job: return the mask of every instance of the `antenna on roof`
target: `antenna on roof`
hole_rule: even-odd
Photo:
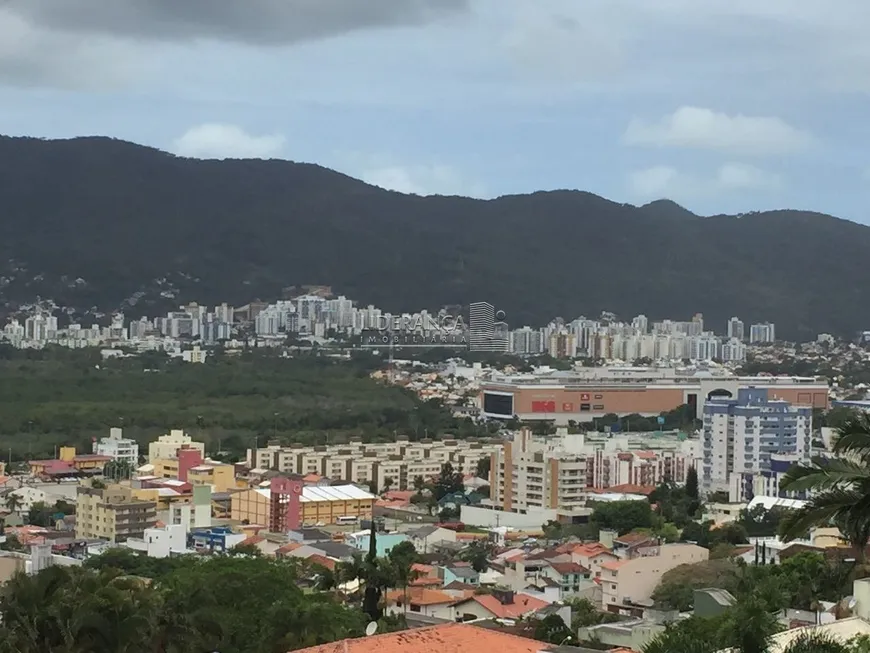
[[[378,628],[378,624],[377,621],[372,621],[367,624],[365,631],[365,636],[371,636],[375,634]]]

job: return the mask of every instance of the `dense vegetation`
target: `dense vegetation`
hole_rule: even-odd
[[[299,565],[293,561],[269,560],[259,557],[235,556],[208,559],[167,562],[151,582],[107,565],[99,570],[53,566],[34,576],[18,575],[0,590],[0,650],[4,653],[141,653],[187,653],[219,650],[223,653],[277,653],[362,634],[367,618],[360,610],[342,606],[328,593],[304,594],[299,585]]]
[[[376,361],[365,358],[346,361],[311,355],[283,358],[270,351],[247,351],[237,356],[217,354],[204,364],[186,364],[157,353],[139,357],[101,361],[99,351],[54,349],[19,351],[0,344],[0,450],[17,458],[51,456],[56,445],[72,444],[89,451],[91,438],[107,436],[109,427],[122,426],[128,436],[145,442],[173,428],[185,428],[196,438],[205,439],[209,452],[224,451],[235,457],[256,442],[277,439],[286,442],[340,442],[353,435],[373,440],[403,434],[413,438],[448,433],[469,437],[479,431],[473,423],[453,419],[449,411],[435,401],[423,402],[410,392],[372,380],[368,375]]]
[[[821,214],[784,211],[701,218],[666,200],[638,208],[577,191],[554,191],[482,201],[457,197],[421,197],[385,191],[317,166],[280,161],[204,161],[178,158],[156,150],[109,139],[90,138],[56,141],[0,137],[0,259],[6,279],[0,302],[28,302],[41,295],[80,308],[114,309],[137,291],[145,293],[136,305],[137,314],[185,300],[238,303],[279,296],[284,287],[301,284],[331,284],[338,293],[397,312],[488,300],[506,312],[509,324],[541,324],[560,314],[569,319],[608,310],[624,316],[687,317],[698,311],[721,329],[733,314],[749,321],[774,320],[783,336],[810,338],[823,331],[850,335],[870,322],[870,289],[840,283],[866,274],[870,228]],[[577,261],[587,270],[607,270],[607,274],[580,275],[579,285],[556,281],[577,278]],[[159,296],[171,286],[179,291],[174,299]],[[687,293],[687,279],[704,293]]]

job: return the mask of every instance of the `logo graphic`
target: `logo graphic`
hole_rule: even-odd
[[[469,334],[469,349],[473,351],[508,352],[508,325],[504,322],[505,316],[504,311],[496,310],[494,306],[487,302],[475,302],[470,305]]]
[[[486,302],[475,302],[470,305],[468,322],[459,314],[452,314],[444,309],[433,315],[425,311],[412,315],[395,315],[385,314],[378,316],[376,323],[362,332],[360,347],[368,348],[398,348],[415,347],[426,348],[441,347],[500,353],[509,351],[509,337],[508,326],[504,321],[505,313]]]

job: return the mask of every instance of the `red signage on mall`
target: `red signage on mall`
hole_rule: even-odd
[[[555,412],[556,408],[556,404],[555,401],[532,401],[532,412],[536,413],[549,412]]]

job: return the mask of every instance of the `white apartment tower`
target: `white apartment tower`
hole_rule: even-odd
[[[134,469],[138,466],[139,460],[139,444],[134,440],[123,437],[123,433],[121,428],[111,428],[109,436],[93,441],[93,453],[111,457],[114,461],[127,463]]]
[[[758,324],[753,324],[750,329],[750,344],[767,344],[775,342],[775,325],[772,323],[760,323]]]
[[[799,461],[807,460],[809,455],[812,423],[812,408],[808,406],[794,406],[788,402],[769,398],[769,388],[740,388],[736,399],[726,396],[709,398],[704,407],[702,450],[703,458],[700,478],[706,490],[729,490],[732,476],[736,474],[748,476],[774,474],[777,470],[771,466],[771,456],[787,456]]]
[[[744,322],[737,317],[733,317],[728,321],[727,328],[727,337],[730,339],[735,339],[739,341],[743,341],[745,337]]]

